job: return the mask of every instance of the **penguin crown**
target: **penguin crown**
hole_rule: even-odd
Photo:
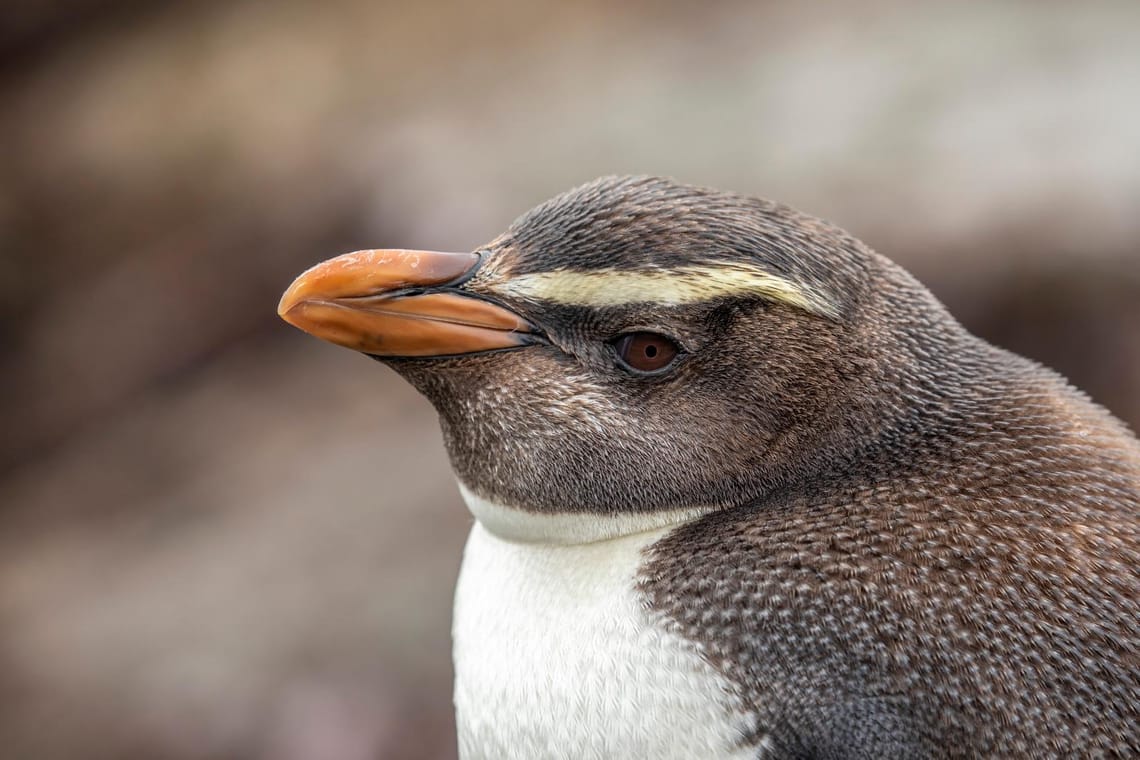
[[[506,298],[559,305],[598,308],[645,305],[684,306],[736,298],[760,298],[838,320],[843,314],[841,294],[832,292],[844,277],[859,278],[859,243],[838,229],[768,201],[684,185],[659,177],[605,177],[558,196],[520,217],[489,249],[511,248],[513,253],[492,263],[487,272],[502,274],[501,282],[487,282],[490,290]]]

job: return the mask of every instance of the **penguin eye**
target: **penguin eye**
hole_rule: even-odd
[[[655,373],[665,369],[672,364],[680,351],[676,343],[666,336],[651,332],[634,332],[619,336],[612,343],[621,364],[627,369],[641,373]]]

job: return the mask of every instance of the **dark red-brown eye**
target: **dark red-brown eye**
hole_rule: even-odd
[[[666,336],[650,332],[635,332],[620,336],[613,342],[619,361],[628,368],[638,372],[651,373],[665,369],[675,360],[680,351],[676,343]]]

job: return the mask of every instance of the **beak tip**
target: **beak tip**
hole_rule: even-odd
[[[291,315],[292,309],[285,309],[279,308],[278,315],[282,320],[294,327],[299,327],[295,316]]]
[[[314,324],[309,307],[312,303],[301,298],[293,297],[282,299],[278,306],[278,316],[291,326],[308,334],[314,334]]]
[[[287,291],[280,300],[277,306],[277,314],[282,320],[289,321],[287,314],[294,304]]]
[[[289,314],[304,302],[307,291],[305,274],[302,274],[291,283],[281,297],[277,306],[277,313],[280,318],[295,325],[294,319],[290,319]]]

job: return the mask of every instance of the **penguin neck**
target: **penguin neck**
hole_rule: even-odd
[[[485,530],[501,539],[517,543],[557,545],[584,545],[677,527],[716,510],[716,507],[690,507],[648,512],[616,512],[612,513],[532,511],[502,504],[474,493],[460,481],[459,490],[469,510]]]

